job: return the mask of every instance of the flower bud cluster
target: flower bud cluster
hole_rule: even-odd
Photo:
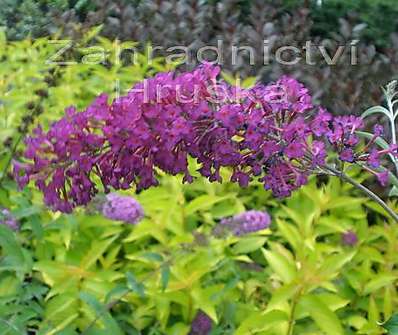
[[[108,104],[108,97],[102,93],[86,110],[79,112],[73,107],[68,108],[64,117],[53,124],[47,132],[38,127],[26,141],[25,162],[14,163],[14,172],[21,188],[32,180],[44,194],[45,203],[53,209],[70,213],[74,207],[88,204],[97,193],[100,183],[107,194],[111,189],[122,190],[134,187],[138,191],[158,184],[157,173],[159,169],[171,175],[183,174],[185,182],[192,182],[192,177],[188,170],[188,157],[194,157],[200,165],[199,173],[211,181],[221,181],[220,171],[221,167],[229,167],[232,172],[231,180],[246,187],[255,177],[278,197],[289,196],[293,191],[306,183],[309,175],[318,171],[325,162],[327,145],[332,144],[338,152],[340,159],[344,161],[377,165],[382,156],[397,150],[374,151],[373,140],[363,153],[357,153],[358,141],[355,131],[363,126],[362,121],[352,116],[334,118],[324,110],[314,107],[309,92],[301,83],[289,77],[283,77],[276,82],[268,85],[258,84],[248,90],[217,81],[220,68],[207,63],[190,72],[180,73],[162,73],[137,84],[124,96],[118,97]]]
[[[107,218],[112,220],[125,222],[131,224],[135,224],[139,222],[144,216],[144,212],[142,207],[134,198],[127,196],[123,196],[116,193],[109,193],[106,197],[101,209],[102,209],[102,214]]]
[[[271,223],[271,219],[268,213],[254,210],[250,210],[234,216],[230,218],[225,218],[220,221],[220,226],[232,232],[234,235],[239,236],[259,231],[265,229],[269,227]]]

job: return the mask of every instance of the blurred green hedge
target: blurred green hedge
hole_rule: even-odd
[[[186,46],[194,53],[203,46],[217,46],[218,40],[222,40],[225,47],[222,56],[225,60],[223,70],[245,77],[255,76],[265,82],[277,79],[282,73],[292,75],[305,83],[312,91],[317,102],[322,104],[335,114],[359,113],[371,105],[380,104],[380,86],[394,79],[398,69],[398,40],[396,31],[398,4],[392,0],[324,0],[321,7],[316,1],[282,0],[233,0],[229,1],[213,0],[163,0],[135,0],[106,1],[98,0],[2,0],[0,8],[0,25],[7,26],[6,33],[10,40],[22,39],[29,35],[33,38],[52,35],[62,29],[61,38],[79,39],[84,32],[99,24],[103,25],[102,35],[111,39],[136,41],[143,45],[148,42],[165,49],[171,46]],[[264,40],[270,41],[272,52],[282,46],[296,46],[301,50],[307,40],[322,46],[331,54],[335,53],[338,47],[358,40],[359,63],[355,66],[350,65],[349,52],[345,52],[339,63],[329,67],[317,51],[315,65],[309,65],[303,61],[295,65],[281,65],[272,58],[269,66],[261,62],[251,65],[244,53],[240,53],[236,64],[231,64],[231,44],[237,46],[249,46],[255,49],[259,60],[264,46]],[[165,56],[160,50],[157,54]]]
[[[397,31],[398,27],[398,2],[394,0],[324,0],[322,6],[311,4],[311,16],[314,20],[314,24],[312,30],[313,34],[326,37],[330,37],[337,32],[337,27],[339,27],[339,19],[346,18],[355,23],[366,25],[362,31],[361,38],[382,48],[389,46],[391,34]],[[291,1],[296,3],[298,1]]]

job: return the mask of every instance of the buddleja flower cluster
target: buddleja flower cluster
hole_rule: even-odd
[[[75,206],[86,205],[98,192],[98,185],[102,184],[104,191],[134,188],[138,191],[159,184],[156,175],[157,168],[173,175],[184,174],[184,180],[189,182],[193,179],[188,170],[188,156],[194,157],[200,164],[199,173],[211,181],[221,181],[220,171],[221,167],[229,167],[232,172],[231,180],[246,187],[255,177],[278,197],[284,197],[307,182],[308,175],[318,172],[325,163],[327,143],[334,147],[342,161],[363,163],[376,167],[384,154],[396,152],[396,148],[380,151],[373,148],[374,138],[368,147],[358,153],[359,140],[355,132],[363,126],[362,120],[353,116],[334,118],[324,110],[314,107],[308,90],[293,78],[285,77],[269,85],[258,84],[251,89],[242,89],[217,80],[220,68],[209,64],[204,64],[193,71],[179,74],[163,73],[137,84],[124,96],[118,97],[110,104],[105,94],[100,95],[86,110],[79,112],[73,107],[68,108],[64,117],[52,125],[47,132],[38,127],[26,141],[25,162],[15,163],[15,174],[21,187],[32,181],[44,193],[45,203],[56,211],[71,212]],[[385,182],[385,174],[380,179]]]
[[[6,225],[7,226],[13,230],[15,230],[15,231],[19,229],[19,224],[17,220],[8,209],[4,208],[0,208],[0,224]]]
[[[254,210],[250,210],[245,212],[241,213],[229,218],[223,218],[220,223],[217,227],[220,231],[215,234],[222,233],[221,230],[225,229],[233,233],[234,235],[239,236],[259,231],[265,229],[269,227],[271,223],[271,219],[268,213]]]
[[[116,193],[111,193],[106,196],[106,198],[101,207],[102,215],[109,219],[117,221],[125,222],[131,224],[135,224],[139,222],[144,216],[144,212],[142,207],[138,201],[131,197],[127,196],[123,196]]]
[[[198,311],[191,325],[191,329],[189,333],[189,335],[209,335],[212,329],[212,321],[210,317],[207,314],[200,310],[201,311]]]

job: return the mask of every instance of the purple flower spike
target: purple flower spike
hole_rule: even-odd
[[[17,220],[12,216],[11,212],[7,209],[0,209],[0,224],[2,224],[7,226],[13,230],[16,231],[19,229],[19,225]]]
[[[39,127],[25,140],[26,148],[23,161],[14,163],[14,174],[20,188],[31,182],[44,194],[45,204],[54,210],[69,213],[77,206],[85,206],[98,194],[100,185],[104,191],[133,189],[140,191],[158,184],[157,173],[158,169],[170,175],[182,174],[186,183],[193,180],[188,167],[188,158],[194,158],[200,167],[198,172],[212,182],[222,181],[220,169],[226,167],[232,171],[231,180],[244,187],[254,180],[260,182],[277,197],[285,197],[307,183],[309,175],[324,172],[324,165],[328,160],[327,150],[330,146],[343,162],[366,164],[369,169],[374,168],[389,154],[398,156],[398,148],[393,146],[387,150],[374,151],[376,137],[383,133],[380,126],[375,128],[375,138],[367,143],[365,151],[360,144],[357,132],[364,127],[363,119],[353,116],[334,117],[324,109],[313,107],[311,96],[305,86],[295,79],[286,76],[268,85],[258,84],[248,89],[238,88],[216,79],[221,69],[206,62],[191,72],[175,73],[160,73],[135,85],[127,94],[110,101],[105,94],[98,96],[84,111],[78,111],[73,107],[68,108],[64,117],[52,124],[47,132]]]
[[[125,222],[131,224],[135,224],[139,222],[143,218],[144,214],[143,208],[141,206],[134,198],[126,196],[122,196],[116,193],[111,193],[106,196],[106,200],[102,207],[102,214],[107,218],[112,220]]]
[[[388,185],[389,181],[389,173],[388,171],[384,171],[384,172],[377,173],[376,176],[380,184],[380,185],[384,187]]]
[[[192,322],[191,326],[191,330],[189,334],[190,335],[207,335],[211,332],[212,328],[212,321],[210,317],[202,311],[199,311]]]
[[[239,236],[247,234],[265,229],[269,227],[271,223],[271,219],[268,213],[254,210],[252,210],[236,215],[231,218],[226,218],[221,220],[220,224],[232,231],[235,235]]]
[[[355,246],[358,242],[358,238],[356,233],[351,230],[348,231],[342,234],[342,243],[347,246]]]

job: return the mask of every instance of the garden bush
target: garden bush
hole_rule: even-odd
[[[103,37],[97,36],[98,29],[94,28],[84,36],[81,40],[69,42],[60,42],[46,38],[13,42],[7,40],[4,31],[0,34],[0,73],[1,77],[0,86],[0,140],[2,144],[0,156],[0,169],[4,172],[4,165],[9,163],[14,150],[17,150],[21,140],[33,124],[37,125],[38,119],[44,125],[55,120],[63,114],[63,110],[77,101],[79,108],[86,106],[93,98],[101,92],[105,91],[114,96],[123,92],[133,83],[160,71],[165,71],[174,67],[172,63],[166,64],[165,60],[160,58],[153,58],[151,64],[148,63],[148,56],[138,53],[135,62],[124,62],[123,51],[136,44],[132,42],[121,42],[109,40]],[[60,58],[54,59],[56,52],[65,47],[69,47]],[[100,57],[93,54],[92,44],[100,51]],[[93,55],[91,62],[83,62],[82,57]],[[104,53],[105,62],[101,62]],[[61,62],[73,64],[57,64]]]
[[[63,0],[43,0],[39,1],[23,0],[5,0],[0,17],[0,24],[8,27],[7,34],[10,39],[22,39],[31,34],[34,38],[54,33],[61,25],[60,17],[66,12],[75,23],[92,24],[91,19],[97,15],[103,16],[99,22],[106,21],[108,25],[112,26],[121,14],[120,10],[125,10],[128,14],[132,10],[143,10],[146,5],[144,1],[137,0],[133,1],[121,1],[117,2],[90,0],[75,0],[71,1]],[[301,7],[309,7],[311,11],[311,17],[314,21],[311,31],[313,36],[329,37],[338,32],[340,18],[348,19],[354,24],[367,24],[361,36],[371,43],[381,47],[388,47],[390,42],[389,36],[396,31],[397,23],[396,16],[398,9],[396,2],[392,0],[365,0],[355,1],[329,0],[323,1],[321,5],[316,1],[292,0],[274,1],[274,8],[279,7],[279,12],[286,11],[295,12]],[[250,23],[249,15],[256,3],[252,1],[242,0],[232,1],[232,6],[240,23]],[[217,0],[208,0],[198,3],[199,7],[204,6],[224,6],[223,1]],[[194,3],[187,2],[188,6],[196,7]],[[132,38],[126,34],[125,38]],[[154,3],[148,6],[153,7]],[[381,11],[384,15],[380,16]]]
[[[82,63],[59,66],[46,62],[58,47],[47,38],[10,42],[2,34],[0,54],[1,69],[0,94],[2,150],[0,196],[0,247],[0,334],[193,334],[224,334],[288,334],[392,334],[396,324],[397,292],[396,249],[398,230],[395,222],[382,207],[366,198],[352,186],[332,177],[310,177],[307,185],[296,191],[287,199],[275,199],[260,181],[252,181],[246,189],[229,182],[231,169],[220,168],[221,183],[211,183],[196,172],[200,166],[193,160],[189,160],[189,171],[195,178],[191,184],[183,184],[183,175],[171,176],[156,169],[159,186],[136,193],[131,190],[121,190],[119,194],[98,194],[88,206],[67,215],[50,211],[43,203],[42,195],[32,185],[20,190],[9,173],[11,158],[21,161],[24,146],[22,139],[39,123],[46,132],[52,122],[61,119],[65,108],[72,104],[83,111],[101,91],[117,97],[113,84],[119,80],[122,91],[145,78],[175,68],[159,57],[149,66],[143,53],[135,65],[114,62],[111,57],[101,65],[94,59],[93,64]],[[93,29],[66,54],[68,60],[86,57],[89,46],[100,46],[110,51],[117,42],[97,35],[100,29]],[[366,182],[368,175],[354,168],[346,172],[357,182]],[[395,213],[398,209],[397,198],[390,198],[387,203]],[[257,225],[239,226],[245,217],[253,218]]]
[[[232,1],[101,1],[33,1],[7,0],[0,10],[0,22],[9,27],[7,31],[11,39],[24,37],[29,32],[35,37],[54,33],[61,27],[65,38],[79,39],[81,31],[100,24],[104,25],[102,33],[110,39],[133,40],[145,45],[149,41],[155,46],[166,48],[172,46],[188,46],[194,54],[203,45],[217,45],[217,39],[223,39],[224,70],[244,77],[256,75],[266,82],[277,79],[282,73],[289,73],[300,78],[312,91],[317,100],[336,114],[354,113],[358,114],[368,106],[379,103],[379,87],[394,79],[393,74],[397,72],[397,60],[396,16],[397,8],[395,1],[381,0],[344,1],[336,0],[324,1],[322,6],[317,6],[315,1]],[[351,66],[348,54],[335,66],[327,66],[319,54],[313,56],[317,65],[307,65],[302,62],[294,66],[279,65],[272,57],[270,64],[265,66],[260,60],[251,66],[243,54],[239,57],[236,65],[231,65],[231,45],[253,47],[260,56],[264,41],[269,39],[272,50],[288,45],[303,47],[307,40],[325,46],[331,53],[336,51],[339,45],[347,45],[356,38],[361,41],[358,45],[360,59],[357,66]]]
[[[390,48],[390,36],[397,31],[398,20],[397,22],[398,6],[395,0],[378,0],[374,1],[364,0],[343,1],[337,0],[325,0],[321,6],[317,5],[313,1],[311,9],[311,15],[314,21],[313,30],[313,34],[332,38],[334,33],[338,33],[335,28],[339,26],[339,22],[342,18],[347,19],[354,24],[359,24],[366,25],[362,31],[360,37],[380,48]]]
[[[295,315],[294,334],[383,334],[381,323],[391,317],[397,305],[395,264],[396,260],[395,246],[398,235],[397,226],[367,200],[357,194],[351,187],[331,179],[320,187],[315,180],[284,202],[274,201],[259,183],[244,189],[228,183],[217,185],[199,178],[191,185],[183,185],[180,177],[162,176],[161,186],[133,195],[144,208],[145,218],[135,225],[112,221],[92,209],[65,216],[54,215],[46,211],[33,189],[18,193],[9,183],[9,195],[0,201],[12,207],[12,212],[22,225],[17,236],[2,226],[0,242],[7,256],[1,260],[5,266],[1,278],[3,333],[40,329],[39,333],[86,334],[188,334],[192,320],[200,310],[212,318],[213,334],[285,334]],[[251,209],[266,211],[272,216],[272,225],[267,229],[241,236],[215,234],[220,219]],[[372,221],[368,221],[368,208],[374,208]],[[347,233],[355,234],[355,240],[345,238]]]

